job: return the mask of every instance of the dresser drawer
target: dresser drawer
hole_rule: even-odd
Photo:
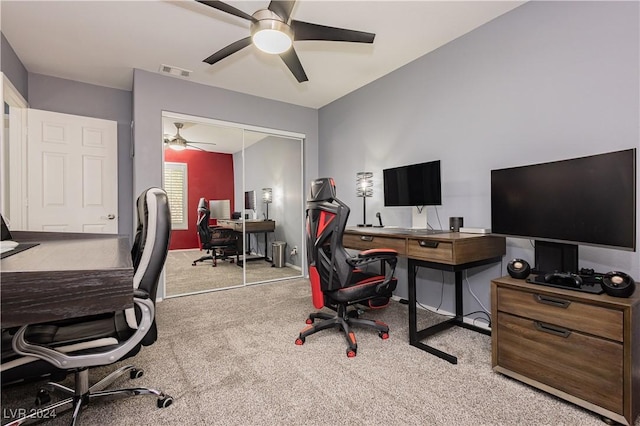
[[[571,329],[621,342],[623,341],[623,311],[579,302],[567,299],[557,295],[552,296],[543,294],[498,287],[497,292],[497,310]]]
[[[502,312],[498,312],[497,325],[497,333],[500,343],[497,349],[497,365],[501,367],[565,392],[616,413],[623,414],[623,343],[614,342],[578,332],[566,330],[538,321],[518,317]]]
[[[405,238],[393,238],[369,235],[343,234],[343,246],[346,248],[358,250],[363,250],[385,248],[396,250],[399,255],[406,255]]]
[[[407,251],[408,257],[421,260],[452,264],[454,259],[453,252],[453,243],[451,242],[440,241],[429,239],[407,239]]]

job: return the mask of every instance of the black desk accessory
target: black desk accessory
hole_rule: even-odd
[[[579,274],[560,272],[554,272],[552,273],[541,273],[525,280],[529,283],[537,284],[559,288],[594,294],[602,294],[604,291],[602,283],[604,275],[599,273],[583,273]],[[581,270],[582,273],[587,270]]]
[[[381,228],[383,227],[383,225],[380,212],[378,212],[377,211],[376,216],[379,222],[379,225],[375,225],[372,227]]]

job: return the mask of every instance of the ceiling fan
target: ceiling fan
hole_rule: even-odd
[[[180,129],[184,127],[184,123],[176,122],[174,124],[177,130],[175,135],[164,138],[165,147],[170,148],[174,150],[179,151],[186,150],[187,146],[204,151],[204,149],[199,147],[193,144],[200,143],[206,143],[204,142],[198,142],[188,141],[180,135]],[[215,143],[211,142],[205,142],[211,145],[216,145]]]
[[[250,36],[237,41],[225,47],[202,61],[212,65],[252,44],[267,53],[279,55],[300,84],[309,80],[292,45],[292,41],[311,40],[339,41],[363,43],[373,43],[376,34],[371,33],[321,25],[290,19],[290,15],[296,1],[284,1],[272,0],[266,9],[261,9],[250,15],[236,8],[221,1],[214,1],[196,0],[197,2],[244,19],[251,21]]]

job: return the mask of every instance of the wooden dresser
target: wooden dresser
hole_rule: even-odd
[[[640,412],[640,329],[640,291],[636,291],[631,298],[617,298],[604,295],[596,295],[527,283],[510,277],[492,280],[492,365],[494,370],[555,395],[625,425],[631,425]]]

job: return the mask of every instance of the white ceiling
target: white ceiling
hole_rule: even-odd
[[[189,80],[195,82],[312,108],[319,108],[396,69],[524,3],[520,1],[367,1],[300,0],[293,9],[292,18],[297,20],[376,33],[374,45],[334,42],[296,41],[293,45],[310,80],[299,84],[278,56],[267,56],[251,46],[211,66],[201,61],[212,53],[249,34],[249,22],[190,0],[176,1],[155,0],[137,1],[24,1],[0,0],[1,30],[28,71],[93,84],[127,90],[132,90],[133,68],[159,73],[161,63],[193,71]],[[229,1],[228,3],[249,14],[268,5],[268,1]]]

